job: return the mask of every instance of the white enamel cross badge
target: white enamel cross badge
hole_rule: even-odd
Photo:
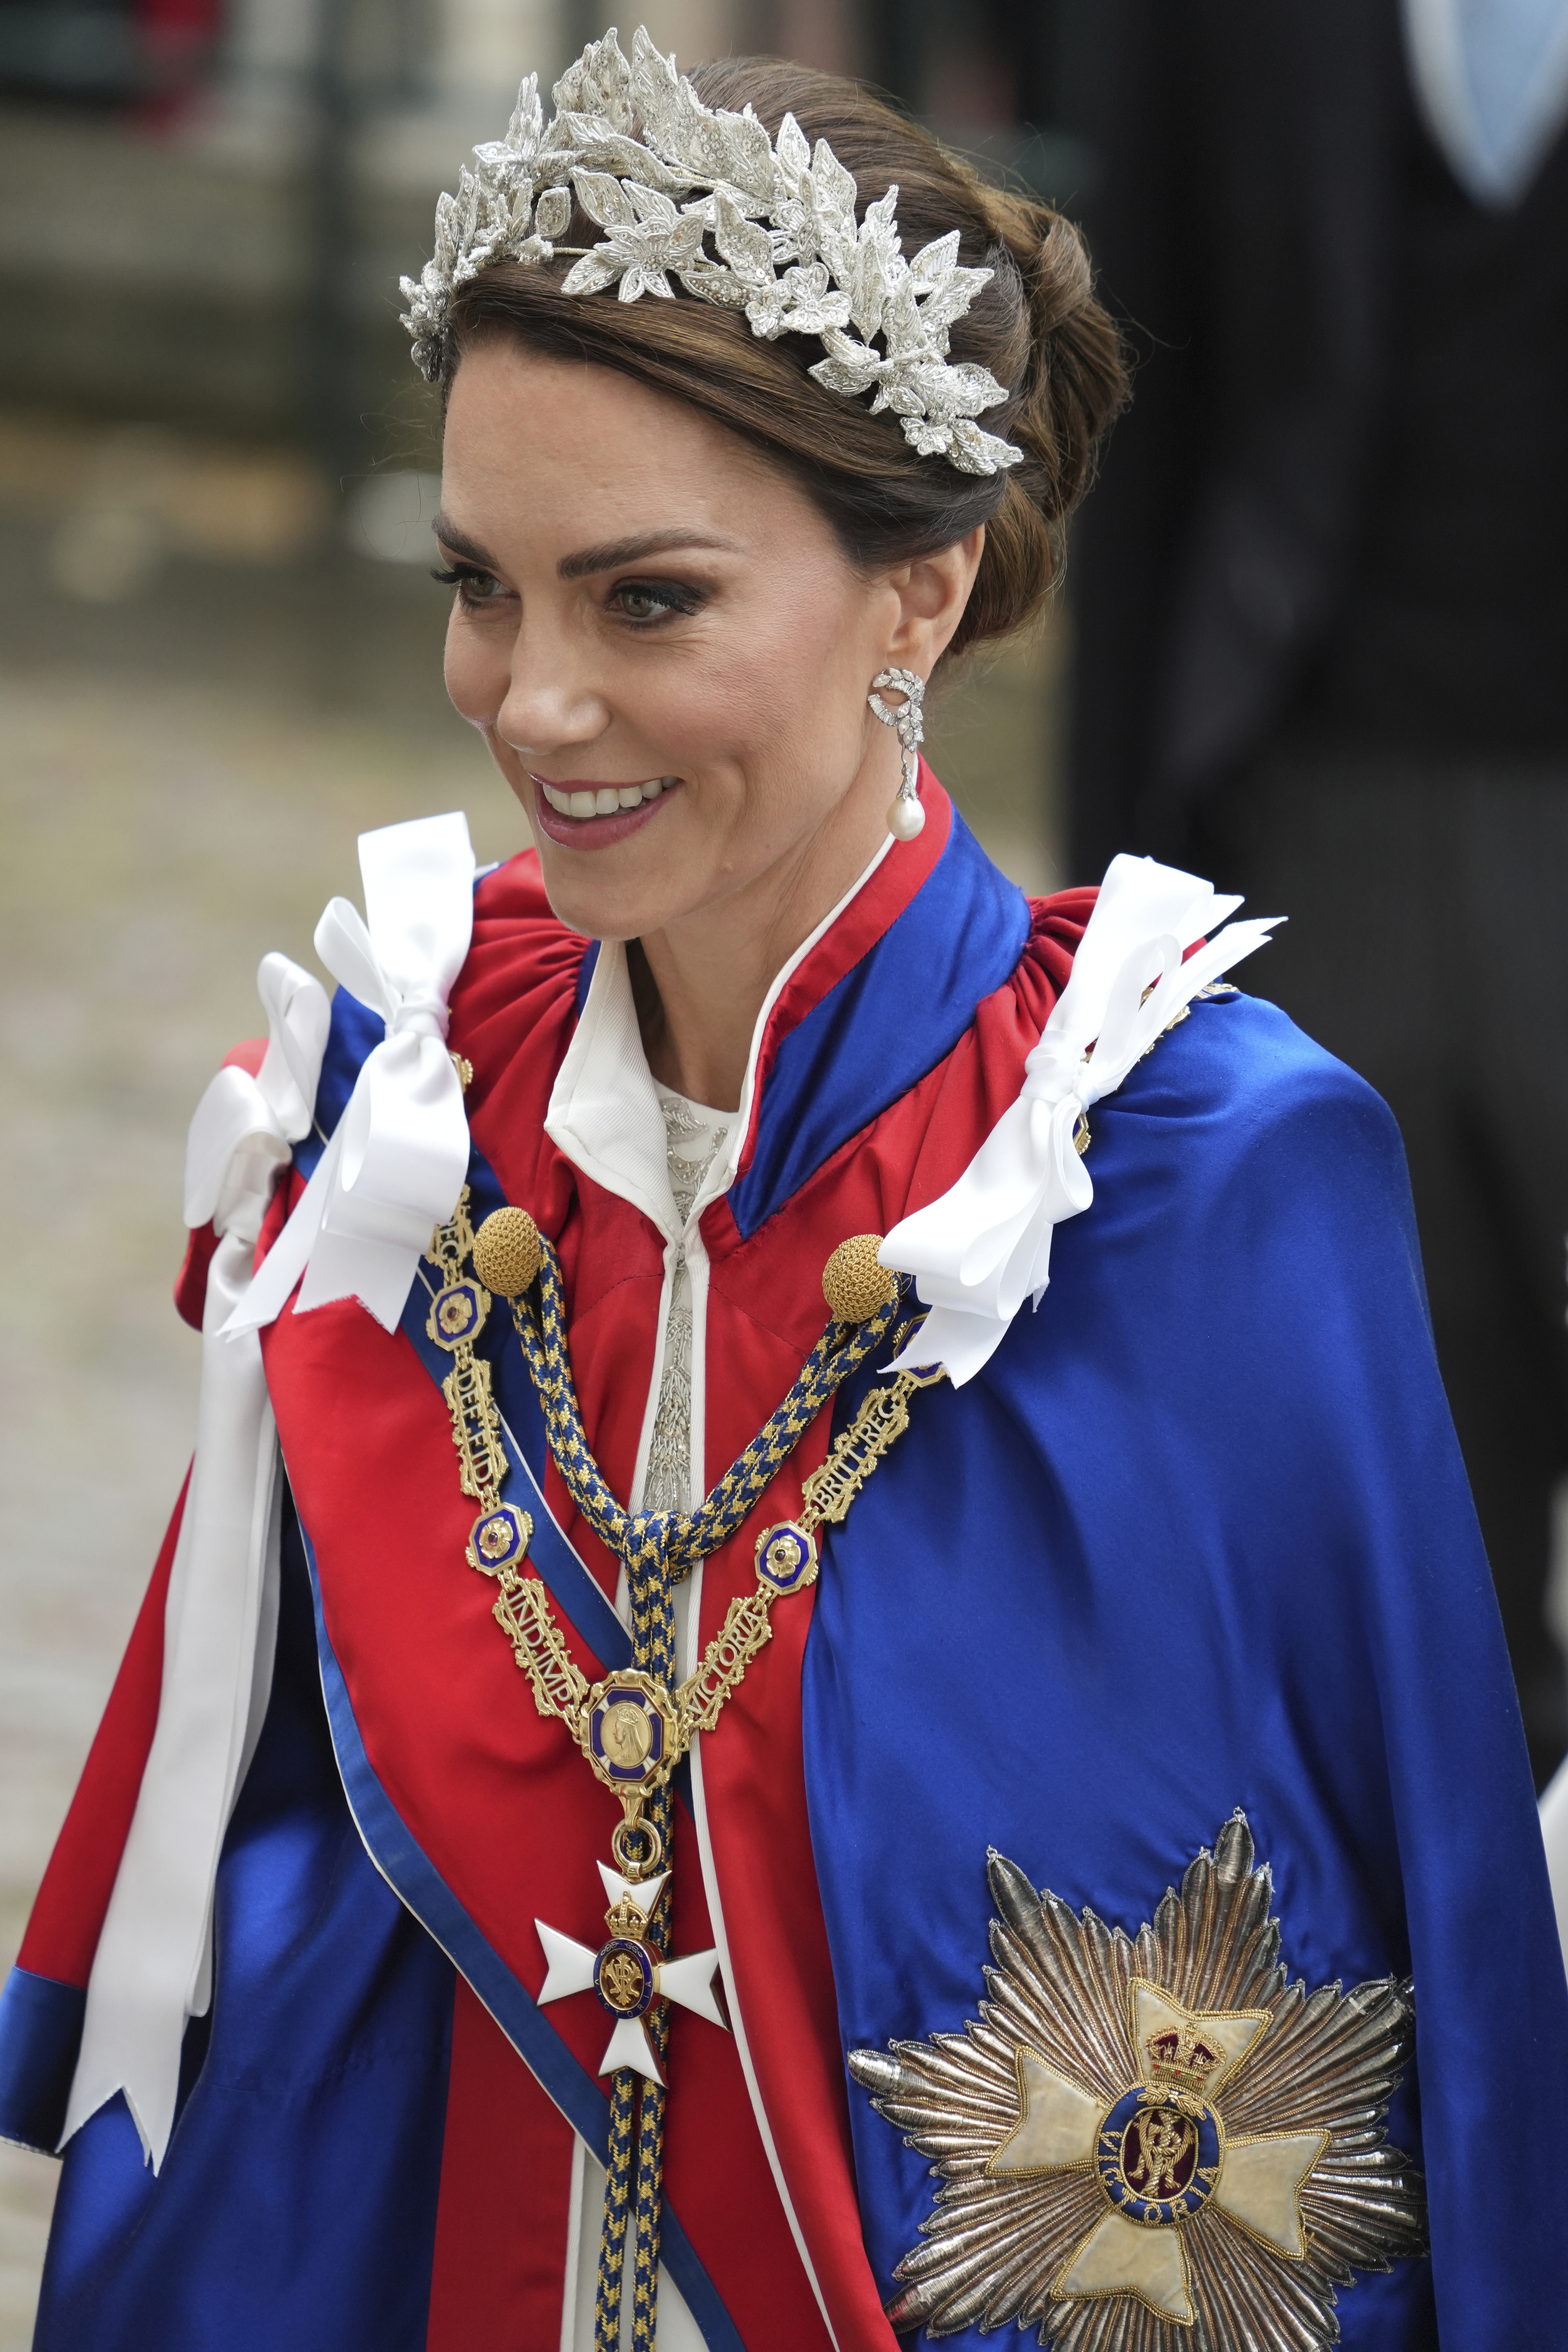
[[[672,2001],[723,2028],[727,2024],[711,1986],[719,1958],[716,1947],[689,1956],[663,1958],[648,1938],[648,1922],[668,1875],[668,1871],[635,1883],[602,1863],[597,1865],[610,1906],[605,1916],[610,1937],[596,1951],[535,1919],[535,1924],[548,1963],[548,1974],[538,1998],[540,2005],[592,1990],[615,2021],[599,2074],[631,2068],[661,2085],[663,2077],[647,2021],[656,2000]]]

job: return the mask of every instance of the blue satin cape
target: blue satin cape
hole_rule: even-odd
[[[987,1950],[989,1845],[1068,1902],[1132,1933],[1238,1806],[1273,1874],[1284,1960],[1310,1985],[1415,1974],[1417,2076],[1395,2105],[1390,2134],[1426,2171],[1433,2252],[1341,2292],[1342,2343],[1361,2352],[1492,2352],[1568,2343],[1568,2240],[1539,2191],[1532,2156],[1568,2088],[1568,1996],[1511,1680],[1485,1558],[1432,1351],[1401,1142],[1384,1105],[1267,1003],[1240,997],[1200,1003],[1092,1116],[1093,1206],[1056,1234],[1050,1287],[972,1385],[921,1393],[910,1433],[830,1538],[805,1659],[805,1707],[811,1820],[847,2049],[955,2030],[976,2014]],[[933,2207],[929,2166],[851,2085],[851,2115],[866,2242],[882,2290]],[[977,2329],[942,2340],[981,2352]]]

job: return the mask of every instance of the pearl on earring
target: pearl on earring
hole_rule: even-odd
[[[897,733],[902,752],[902,775],[899,793],[888,812],[888,829],[896,841],[911,842],[921,833],[926,814],[918,794],[919,748],[923,739],[923,701],[926,687],[919,673],[897,667],[877,674],[867,699],[873,715]],[[893,706],[882,698],[888,690],[903,696],[901,703]]]

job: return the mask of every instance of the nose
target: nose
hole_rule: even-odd
[[[591,744],[607,730],[611,715],[606,698],[589,673],[578,650],[560,637],[546,645],[533,631],[520,630],[512,653],[509,684],[495,721],[499,737],[523,759],[544,762],[565,749]]]

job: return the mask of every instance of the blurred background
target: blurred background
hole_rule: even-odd
[[[1559,130],[1568,77],[1567,0],[652,0],[637,16],[679,59],[769,49],[876,81],[953,142],[1083,218],[1137,360],[1138,392],[1073,547],[1067,601],[1032,643],[957,680],[934,713],[932,760],[994,855],[1031,890],[1095,877],[1116,847],[1157,851],[1292,913],[1292,933],[1247,973],[1391,1095],[1410,1140],[1439,1339],[1497,1569],[1539,1779],[1568,1747],[1568,1577],[1552,1568],[1568,1460],[1563,1234],[1568,1223],[1568,1008],[1550,960],[1568,882],[1568,177]],[[446,594],[427,579],[440,452],[433,401],[410,367],[395,281],[428,254],[434,200],[476,140],[499,134],[525,68],[547,83],[604,24],[577,0],[0,0],[0,1213],[19,1254],[0,1320],[0,1965],[7,1964],[105,1696],[187,1455],[197,1348],[172,1310],[184,1124],[220,1054],[257,1026],[254,965],[274,945],[302,958],[324,898],[358,888],[353,840],[365,825],[462,806],[482,859],[524,845],[523,822],[440,689]],[[0,2147],[0,2352],[26,2346],[56,2168]],[[1508,38],[1465,48],[1479,18]]]

